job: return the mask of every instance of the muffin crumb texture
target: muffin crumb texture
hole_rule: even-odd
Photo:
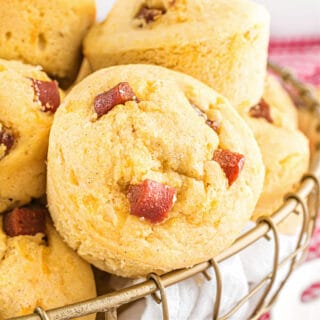
[[[252,106],[258,103],[263,93],[263,82],[266,74],[267,52],[269,37],[269,14],[263,6],[248,0],[217,0],[213,1],[201,0],[181,0],[171,1],[153,0],[149,1],[139,0],[117,0],[105,21],[92,27],[84,41],[84,55],[89,61],[94,70],[110,66],[137,63],[145,63],[159,65],[188,74],[202,81],[229,99],[234,106]]]
[[[70,246],[85,259],[100,269],[123,276],[135,277],[144,276],[151,271],[161,273],[174,269],[190,266],[210,258],[232,243],[251,216],[262,188],[264,172],[260,151],[248,127],[226,100],[211,89],[193,78],[161,67],[146,65],[128,65],[108,68],[94,73],[74,87],[56,113],[49,141],[47,190],[49,208],[56,227]],[[92,117],[96,110],[97,96],[100,110],[109,110],[92,122]],[[207,124],[207,120],[219,122],[219,130],[215,130]],[[118,85],[125,83],[124,88]]]
[[[53,77],[60,80],[63,85],[70,85],[71,81],[75,79],[81,60],[81,53],[82,39],[95,19],[95,4],[94,0],[88,0],[48,1],[44,0],[28,1],[13,0],[9,1],[1,0],[0,3],[1,8],[0,17],[1,22],[0,27],[0,58],[19,60],[32,65],[41,65],[48,74]]]
[[[5,319],[33,313],[36,306],[47,310],[96,297],[96,292],[93,274],[90,265],[85,262],[62,241],[50,222],[45,208],[28,206],[14,209],[13,211],[6,213],[4,217],[0,217],[0,319]],[[95,319],[94,314],[83,318],[88,320]]]

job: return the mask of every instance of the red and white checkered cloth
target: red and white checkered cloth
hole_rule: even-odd
[[[289,68],[295,72],[298,78],[316,86],[320,86],[320,36],[306,39],[284,40],[272,40],[269,49],[269,56],[271,60],[285,67]],[[320,218],[319,220],[310,245],[307,260],[320,259]],[[301,292],[301,301],[306,302],[320,297],[320,274],[319,277],[319,282],[312,284],[303,292]],[[262,316],[259,320],[270,320],[271,318],[269,313]]]
[[[319,37],[315,37],[303,39],[289,40],[272,40],[270,44],[269,51],[269,55],[271,60],[283,66],[288,67],[295,71],[297,75],[300,79],[320,87],[320,35]]]

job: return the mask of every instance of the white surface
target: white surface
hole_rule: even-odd
[[[114,1],[115,0],[96,0],[97,10],[97,19],[98,21],[102,21],[103,20],[107,13],[111,8]]]
[[[255,0],[258,2],[265,5],[269,10],[271,14],[271,36],[276,37],[308,36],[320,36],[320,0]]]
[[[320,298],[307,303],[301,303],[300,297],[302,292],[312,284],[320,281],[320,260],[315,260],[304,264],[300,268],[295,271],[285,286],[272,310],[272,319],[277,320],[285,319],[296,320],[320,320]]]

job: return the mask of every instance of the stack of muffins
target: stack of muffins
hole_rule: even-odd
[[[50,79],[42,69],[65,85],[76,76],[81,54],[80,50],[83,37],[90,25],[94,22],[95,12],[94,0],[60,2],[54,1],[1,1],[0,46],[0,212],[0,320],[31,313],[38,307],[49,309],[96,297],[96,287],[91,266],[70,249],[54,228],[46,204],[45,196],[46,184],[46,162],[50,129],[56,111],[64,97],[63,91],[59,89],[58,82]],[[19,59],[24,62],[11,61],[7,59]],[[93,314],[86,319],[95,319]],[[37,66],[28,65],[23,63],[30,63]]]
[[[31,313],[36,306],[48,309],[95,297],[95,284],[89,263],[102,270],[125,277],[145,277],[149,272],[163,273],[175,269],[188,267],[211,258],[232,244],[249,220],[272,214],[281,204],[284,195],[293,190],[308,166],[309,158],[308,141],[298,129],[296,110],[286,93],[276,79],[266,75],[269,17],[264,8],[248,0],[117,0],[105,21],[92,27],[84,38],[94,19],[94,2],[90,0],[59,2],[38,0],[32,1],[0,1],[2,8],[0,31],[0,170],[0,210],[1,216],[0,261],[0,319]],[[65,96],[59,85],[66,89],[74,80],[79,69],[83,37],[83,50],[87,65],[95,72],[73,86]]]

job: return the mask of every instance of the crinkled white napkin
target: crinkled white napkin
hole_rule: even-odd
[[[272,271],[274,258],[274,250],[275,246],[274,239],[272,232],[268,232],[269,240],[265,238],[260,239],[238,254],[242,262],[248,283],[249,288],[255,287],[262,279]],[[299,230],[297,230],[296,235],[290,236],[279,234],[279,261],[281,261],[288,257],[295,249],[299,234]],[[271,297],[279,287],[289,271],[290,261],[281,268],[279,268],[273,287],[268,297]],[[249,315],[252,312],[267,286],[264,286],[250,301]],[[249,230],[255,226],[255,224],[251,222],[246,227],[245,231]]]
[[[212,319],[213,309],[216,292],[216,285],[215,276],[213,270],[208,270],[213,280],[209,281],[201,274],[197,275],[173,286],[166,288],[170,318],[170,320],[201,320]],[[231,309],[238,300],[248,293],[248,286],[244,271],[239,257],[233,257],[220,264],[220,268],[223,286],[220,315],[223,315]],[[150,296],[133,304],[118,316],[119,320],[158,320],[162,320],[162,312],[161,305],[157,304]],[[135,282],[112,276],[109,283],[112,288],[120,289]],[[230,320],[244,320],[247,312],[248,305],[244,305]]]
[[[271,231],[268,234],[270,240],[263,238],[252,244],[244,250],[239,253],[245,272],[249,284],[256,283],[268,274],[272,269],[274,258],[274,247],[275,247],[273,235]],[[291,253],[294,251],[298,235],[290,236],[279,234],[279,241],[280,245],[279,258],[280,261],[287,257]],[[246,231],[250,230],[251,228],[255,227],[255,223],[250,222],[247,226],[245,230]],[[284,271],[280,269],[283,272]]]

